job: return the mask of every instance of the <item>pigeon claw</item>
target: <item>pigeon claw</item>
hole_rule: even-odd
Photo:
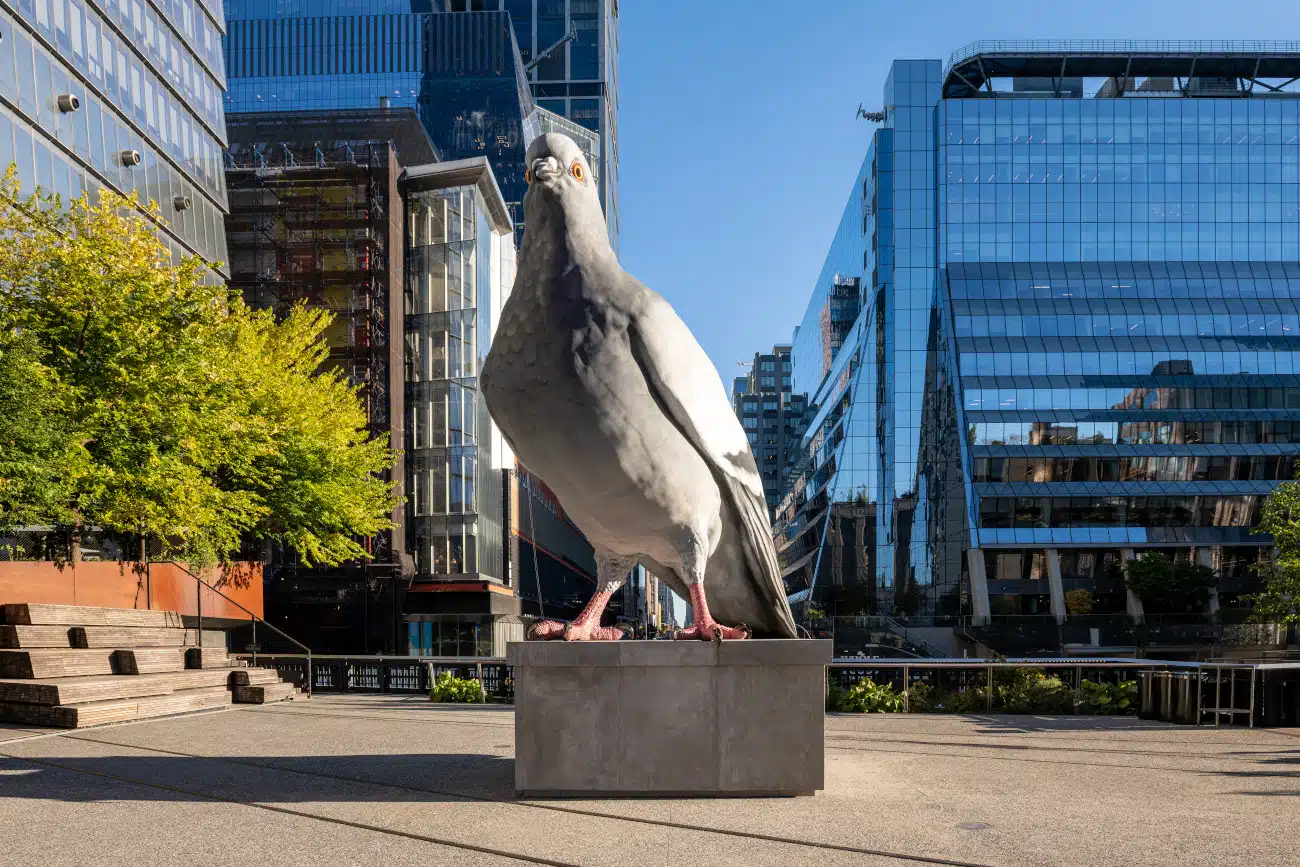
[[[750,629],[743,623],[735,627],[729,627],[718,623],[710,618],[709,620],[678,631],[673,635],[676,640],[700,640],[707,641],[740,640],[749,639],[752,635]]]
[[[563,634],[564,641],[615,641],[623,639],[626,635],[624,631],[616,627],[602,627],[598,625],[582,624],[574,624],[568,625]]]
[[[564,639],[567,625],[563,622],[552,620],[543,620],[533,624],[526,633],[526,640],[555,640]]]

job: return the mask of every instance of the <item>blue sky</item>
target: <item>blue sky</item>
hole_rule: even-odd
[[[878,110],[884,81],[892,59],[946,58],[958,47],[980,39],[1300,39],[1300,4],[1293,0],[1256,0],[1250,3],[1146,0],[1122,3],[987,0],[978,4],[930,0],[906,3],[850,0],[625,0],[620,3],[620,87],[621,253],[624,267],[666,297],[696,334],[727,382],[742,371],[735,363],[777,342],[787,342],[800,318],[874,127],[854,117],[857,106]]]

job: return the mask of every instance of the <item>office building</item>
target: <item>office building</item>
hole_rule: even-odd
[[[15,162],[24,194],[39,188],[68,200],[88,191],[93,202],[101,188],[159,203],[159,234],[176,258],[195,254],[211,265],[226,258],[223,216],[228,208],[220,155],[226,139],[221,107],[226,78],[220,46],[223,27],[218,5],[192,0],[159,0],[150,4],[72,0],[0,1],[0,166]]]
[[[509,13],[527,81],[536,105],[595,133],[599,158],[588,163],[597,173],[611,240],[617,252],[620,222],[618,202],[618,14],[619,0],[446,0],[448,10],[456,12],[500,10]]]
[[[232,119],[256,113],[366,111],[414,111],[443,159],[454,160],[482,156],[488,159],[515,223],[522,226],[525,148],[537,134],[561,130],[576,139],[603,177],[601,136],[547,109],[569,107],[563,100],[540,107],[534,99],[507,10],[448,13],[444,0],[357,0],[322,4],[304,1],[230,0],[226,8],[229,32],[225,50],[231,85],[226,97],[226,113]]]
[[[416,112],[443,159],[452,160],[481,156],[488,158],[508,203],[516,207],[523,195],[524,121],[534,109],[508,15],[502,11],[448,16],[441,1],[369,0],[324,5],[305,1],[231,0],[226,9],[229,31],[226,52],[231,83],[226,99],[226,113],[233,118],[248,113],[296,111],[317,113],[341,110],[408,110]]]
[[[733,387],[733,407],[744,428],[761,475],[769,513],[774,512],[785,493],[787,475],[796,458],[803,433],[803,422],[807,407],[807,394],[792,394],[791,345],[777,345],[768,353],[756,353],[747,376],[734,378]]]
[[[402,181],[406,216],[405,265],[407,545],[413,556],[413,580],[407,592],[403,615],[410,627],[410,652],[452,655],[504,655],[504,641],[523,637],[520,607],[508,571],[507,481],[515,459],[489,416],[477,382],[480,367],[515,276],[514,227],[485,157],[408,167]]]
[[[984,642],[1013,651],[1071,644],[1134,645],[1152,639],[1153,619],[1122,582],[1124,561],[1151,550],[1208,565],[1220,578],[1208,612],[1183,612],[1190,622],[1236,610],[1254,585],[1252,569],[1270,539],[1251,533],[1264,496],[1293,473],[1300,437],[1300,175],[1300,55],[1290,43],[980,42],[941,60],[895,61],[881,98],[886,118],[872,139],[793,345],[794,388],[810,392],[816,411],[804,441],[804,462],[781,508],[777,530],[792,599],[842,613],[892,615],[974,627]],[[856,320],[841,334],[834,305],[856,280]]]
[[[398,183],[405,166],[436,162],[436,152],[411,109],[386,111],[336,110],[305,117],[292,112],[246,114],[232,118],[226,168],[231,210],[227,220],[229,283],[251,306],[286,313],[297,303],[325,309],[335,318],[324,335],[329,347],[329,364],[347,377],[365,410],[371,435],[385,437],[398,453],[406,451],[404,334],[406,325],[403,205]],[[405,507],[400,501],[393,504],[394,528],[363,541],[371,559],[329,568],[302,568],[295,551],[272,547],[266,564],[264,595],[267,619],[297,634],[320,653],[402,652],[405,640],[401,617],[404,592],[412,572],[405,541]],[[399,461],[388,476],[400,491],[405,489],[405,465]]]

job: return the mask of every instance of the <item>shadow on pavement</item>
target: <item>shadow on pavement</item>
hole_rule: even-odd
[[[185,800],[209,800],[198,793],[230,800],[276,804],[336,802],[453,802],[471,799],[514,800],[513,758],[483,754],[441,754],[199,757],[171,755],[76,756],[35,754],[29,759],[0,756],[0,790],[5,798],[28,798],[71,802]],[[88,785],[87,774],[109,785]]]

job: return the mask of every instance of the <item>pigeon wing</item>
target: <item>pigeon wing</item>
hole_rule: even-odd
[[[736,527],[748,567],[750,589],[766,611],[769,631],[792,638],[797,635],[774,549],[761,479],[745,433],[731,405],[715,367],[682,320],[662,297],[645,288],[644,302],[628,324],[633,354],[658,402],[708,464],[724,495],[734,508],[739,523]]]

